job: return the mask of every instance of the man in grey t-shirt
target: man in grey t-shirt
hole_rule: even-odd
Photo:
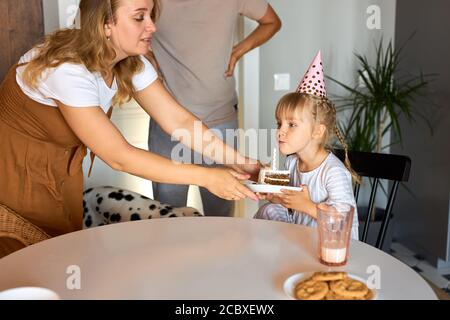
[[[237,61],[247,52],[269,40],[281,28],[281,22],[271,6],[264,0],[162,0],[162,12],[157,24],[157,30],[152,41],[152,49],[166,86],[178,102],[199,118],[210,128],[219,130],[225,138],[225,129],[238,129],[237,110],[237,97],[233,72]],[[176,206],[186,206],[188,186],[153,183],[154,199]],[[173,148],[179,143],[172,140],[155,122],[151,120],[149,134],[149,150],[170,159]],[[201,187],[201,195],[205,215],[231,216],[233,212],[233,202],[218,198]],[[244,40],[233,46],[239,14],[259,22],[257,28]],[[227,143],[236,147],[236,141],[227,141]],[[193,155],[191,161],[198,159],[198,155]]]

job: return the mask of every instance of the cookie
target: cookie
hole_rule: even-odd
[[[327,300],[351,300],[351,298],[349,298],[339,295],[335,292],[331,290],[329,290],[329,291],[325,297],[324,299]]]
[[[374,294],[372,290],[369,289],[368,293],[365,296],[361,297],[348,297],[342,296],[338,294],[332,290],[329,290],[329,291],[325,297],[324,299],[327,300],[371,300],[374,298]]]
[[[330,282],[330,289],[339,295],[349,298],[362,298],[368,294],[369,290],[367,286],[363,283],[357,280],[346,278],[347,279]]]
[[[324,298],[329,291],[328,283],[309,279],[298,284],[295,289],[296,297],[301,300],[320,300]]]
[[[320,281],[333,281],[342,280],[346,278],[347,278],[347,274],[344,272],[315,272],[313,276],[312,277],[313,280]]]
[[[375,294],[373,290],[369,289],[368,288],[368,293],[364,296],[364,300],[373,300],[375,296]]]

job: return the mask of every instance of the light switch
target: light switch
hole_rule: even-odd
[[[290,74],[286,73],[282,74],[274,74],[274,90],[277,91],[286,91],[290,90]]]

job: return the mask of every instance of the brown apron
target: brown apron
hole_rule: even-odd
[[[0,203],[4,204],[34,224],[40,227],[50,235],[54,236],[82,229],[83,208],[82,204],[83,180],[82,161],[86,153],[86,148],[69,127],[58,108],[45,105],[38,103],[26,96],[16,82],[16,66],[11,69],[0,87]]]

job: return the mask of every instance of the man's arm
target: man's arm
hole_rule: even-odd
[[[234,69],[237,62],[242,56],[251,50],[263,44],[271,38],[274,34],[280,30],[282,23],[278,16],[269,4],[267,10],[263,17],[257,21],[259,25],[251,34],[238,44],[234,46],[230,59],[228,68],[226,72],[225,71],[225,76],[229,77],[233,75]]]

